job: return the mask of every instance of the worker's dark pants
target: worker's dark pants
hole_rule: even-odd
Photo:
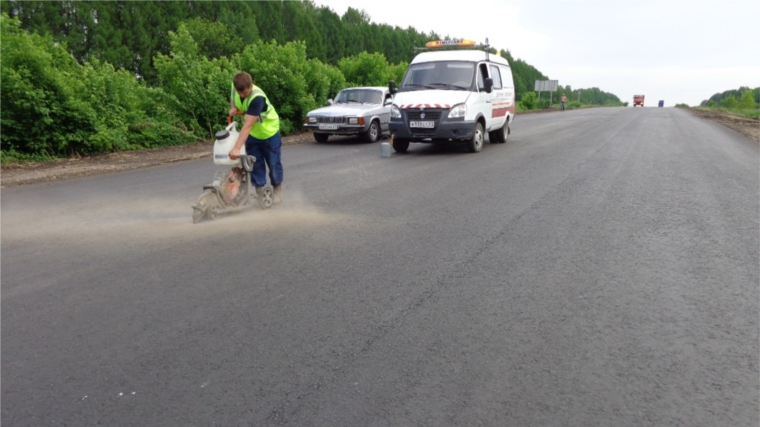
[[[252,183],[257,187],[266,185],[266,170],[269,169],[269,174],[270,182],[273,186],[282,183],[283,179],[283,167],[281,161],[281,157],[282,139],[279,130],[275,135],[268,139],[262,140],[249,136],[245,144],[246,154],[255,156],[256,160],[251,175]]]

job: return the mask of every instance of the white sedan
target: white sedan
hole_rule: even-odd
[[[313,131],[314,138],[318,142],[326,142],[330,135],[348,135],[355,134],[360,135],[368,142],[374,142],[378,140],[383,132],[388,131],[388,125],[392,100],[392,96],[387,87],[354,87],[341,90],[334,99],[328,100],[330,105],[308,112],[303,128]]]

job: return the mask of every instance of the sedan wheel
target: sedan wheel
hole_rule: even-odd
[[[368,130],[363,135],[364,140],[367,142],[372,143],[376,142],[379,138],[380,134],[380,129],[379,125],[377,121],[372,121]]]

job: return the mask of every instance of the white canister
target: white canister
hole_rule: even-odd
[[[236,128],[236,123],[232,121],[225,129],[220,131],[215,134],[214,153],[214,164],[222,166],[234,166],[240,164],[240,159],[233,160],[229,157],[229,153],[235,145],[239,137],[239,133]],[[245,145],[240,149],[240,154],[245,155]]]
[[[380,148],[380,152],[382,157],[391,157],[392,152],[392,148],[389,142],[382,142],[379,144]]]

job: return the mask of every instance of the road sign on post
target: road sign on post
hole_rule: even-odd
[[[548,91],[552,93],[550,96],[550,104],[551,106],[553,96],[553,92],[557,90],[558,84],[558,80],[535,80],[535,89],[539,94],[538,98],[540,101],[540,91]]]

